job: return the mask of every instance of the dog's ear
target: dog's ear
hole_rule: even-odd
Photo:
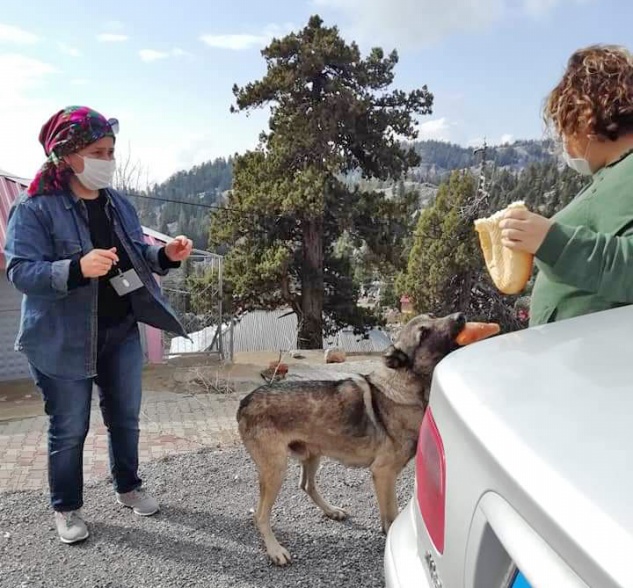
[[[409,365],[410,361],[407,355],[401,350],[392,345],[386,351],[383,357],[386,366],[392,369],[398,369],[406,367]]]

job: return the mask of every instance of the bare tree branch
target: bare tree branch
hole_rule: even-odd
[[[147,167],[142,164],[140,159],[133,158],[131,147],[128,142],[128,148],[126,153],[123,157],[117,158],[117,164],[113,183],[115,188],[120,191],[132,195],[147,192],[149,187],[149,173]]]

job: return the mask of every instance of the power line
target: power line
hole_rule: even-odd
[[[236,209],[234,209],[219,205],[214,205],[203,203],[189,202],[185,201],[166,198],[161,198],[153,196],[131,193],[133,194],[129,194],[130,197],[141,198],[158,201],[200,207],[210,209],[227,210],[231,210],[237,212],[243,212]]]
[[[257,216],[257,212],[250,212],[225,206],[183,201],[174,199],[164,198],[140,194],[129,193],[128,197],[140,198],[157,201],[185,205],[200,207],[213,210],[220,210],[238,213],[244,217],[253,216]],[[267,216],[277,219],[281,219],[284,215],[276,214],[271,214]]]

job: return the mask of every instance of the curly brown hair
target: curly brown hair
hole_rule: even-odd
[[[546,125],[556,138],[568,137],[580,134],[592,134],[604,139],[614,140],[633,131],[633,56],[628,49],[621,46],[609,45],[594,45],[577,51],[570,57],[563,78],[547,97],[543,112]]]

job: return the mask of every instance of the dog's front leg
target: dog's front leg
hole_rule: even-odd
[[[378,504],[380,513],[383,532],[386,533],[398,514],[398,508],[396,490],[396,482],[399,471],[393,464],[374,464],[371,469]]]

